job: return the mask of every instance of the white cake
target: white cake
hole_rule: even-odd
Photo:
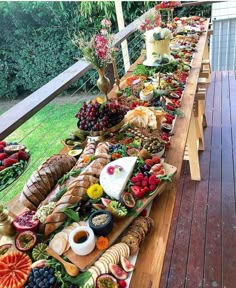
[[[146,61],[145,61],[147,65],[153,65],[155,61],[163,57],[168,57],[166,58],[171,59],[170,50],[170,40],[171,40],[173,36],[170,30],[166,28],[157,27],[153,29],[145,32],[146,44]],[[158,35],[160,39],[158,40],[155,39],[155,34],[156,36]]]

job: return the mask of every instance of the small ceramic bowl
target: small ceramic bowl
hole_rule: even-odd
[[[103,210],[99,210],[95,212],[89,217],[89,224],[90,228],[94,231],[95,235],[100,236],[105,236],[109,234],[113,228],[113,219],[111,213],[108,211]],[[101,223],[105,218],[105,222],[100,224]],[[95,222],[96,220],[97,224]]]
[[[172,125],[171,125],[167,123],[162,123],[161,126],[161,131],[163,132],[170,133],[172,129]]]
[[[69,234],[69,241],[71,248],[75,254],[83,256],[83,255],[87,255],[93,251],[95,247],[95,238],[94,233],[92,229],[86,226],[80,226],[76,228]]]

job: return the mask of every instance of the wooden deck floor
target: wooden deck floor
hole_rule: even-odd
[[[213,72],[212,80],[207,92],[206,109],[208,126],[205,130],[205,151],[200,153],[200,161],[202,181],[198,182],[191,181],[188,162],[184,163],[179,184],[168,243],[160,286],[162,288],[192,288],[205,287],[232,288],[236,287],[236,210],[235,194],[236,160],[236,72]]]

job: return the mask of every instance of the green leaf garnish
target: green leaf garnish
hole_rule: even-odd
[[[70,208],[65,208],[63,211],[63,213],[67,215],[67,217],[68,217],[72,220],[76,222],[79,222],[80,220],[79,214]]]

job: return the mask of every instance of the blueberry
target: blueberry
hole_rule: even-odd
[[[36,279],[36,283],[38,286],[41,281],[41,279],[39,278]]]
[[[44,273],[45,278],[49,273],[49,271],[47,269]]]
[[[54,275],[54,269],[52,268],[50,268],[49,271],[50,274]]]
[[[34,277],[37,278],[40,274],[38,273],[40,272],[36,270],[35,272],[34,270]]]
[[[42,287],[44,284],[43,280],[42,282],[41,280],[38,285],[38,286]]]
[[[26,288],[30,288],[27,284],[25,287]]]
[[[51,277],[49,281],[50,284],[54,284],[56,279],[53,275],[52,279]]]

